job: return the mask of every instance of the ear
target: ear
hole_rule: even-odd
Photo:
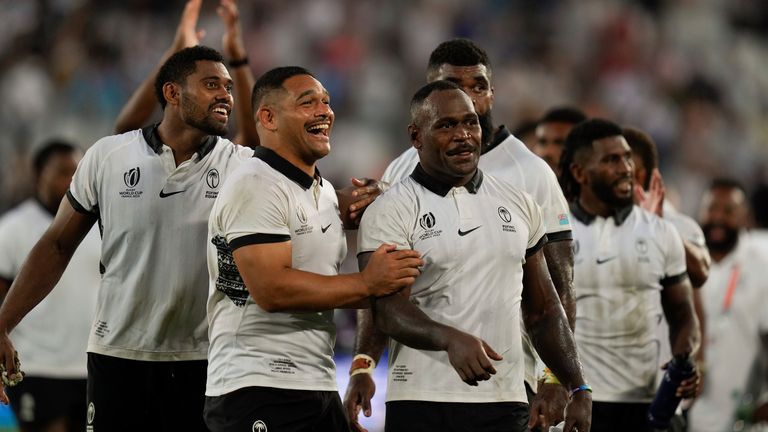
[[[495,89],[492,85],[490,88],[490,94],[491,92],[490,99],[491,105],[493,104],[494,100],[495,93]]]
[[[586,181],[586,173],[583,166],[576,162],[572,162],[569,167],[571,174],[574,179],[579,185],[583,185]]]
[[[258,109],[255,115],[256,124],[260,125],[266,129],[272,131],[276,131],[277,127],[275,112],[273,108],[267,105],[261,105]]]
[[[414,123],[408,124],[408,130],[410,141],[412,146],[418,150],[421,149],[422,144],[420,140],[419,127]]]
[[[175,106],[179,105],[181,96],[181,89],[179,85],[172,82],[168,82],[163,85],[163,95],[165,99],[167,104]]]

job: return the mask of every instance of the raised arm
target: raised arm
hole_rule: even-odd
[[[416,251],[395,251],[394,246],[383,245],[374,253],[370,267],[360,273],[326,276],[292,268],[291,241],[253,244],[237,248],[233,252],[234,259],[252,298],[264,310],[270,312],[321,311],[345,306],[371,297],[392,294],[413,283],[419,272],[417,268],[424,264]]]
[[[197,45],[205,32],[196,30],[197,23],[202,0],[189,0],[186,4],[177,28],[173,43],[164,54],[155,68],[145,79],[131,96],[120,112],[115,123],[114,132],[118,134],[146,126],[158,104],[154,89],[154,82],[161,65],[174,53],[184,48]]]
[[[226,30],[223,36],[222,45],[224,54],[228,57],[230,70],[234,84],[234,97],[236,122],[238,133],[234,140],[236,143],[253,148],[259,145],[259,141],[251,103],[251,94],[255,81],[252,70],[248,64],[247,52],[243,40],[239,11],[235,0],[221,0],[220,6],[217,8],[217,12],[225,24]]]
[[[538,251],[527,258],[524,265],[522,307],[523,318],[529,335],[537,352],[545,363],[566,387],[575,391],[566,409],[565,431],[571,432],[575,428],[582,432],[588,431],[591,423],[591,393],[579,390],[585,384],[572,332],[568,324],[565,313],[549,276],[543,252]],[[536,424],[537,419],[531,418],[531,424]]]
[[[62,201],[52,224],[33,248],[12,285],[0,309],[0,360],[10,375],[17,374],[14,363],[15,351],[9,334],[27,313],[45,298],[55,286],[68,264],[77,247],[96,221],[95,215],[77,212],[66,198]],[[0,383],[0,401],[7,404],[8,398]]]

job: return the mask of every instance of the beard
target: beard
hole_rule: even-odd
[[[478,115],[479,119],[479,124],[481,129],[482,137],[482,146],[485,147],[493,141],[495,137],[495,129],[493,123],[492,114],[490,110],[488,112],[482,115]]]
[[[739,230],[720,224],[709,223],[702,226],[702,230],[704,233],[707,247],[712,251],[722,253],[727,253],[734,249],[738,241]],[[719,238],[714,238],[716,230],[722,230],[723,235]]]
[[[595,195],[602,201],[613,208],[622,208],[634,204],[634,198],[632,194],[626,197],[617,196],[614,191],[615,183],[611,183],[599,181],[592,181],[592,189]]]
[[[210,111],[208,112],[203,112],[189,97],[182,93],[182,100],[181,104],[182,110],[182,114],[185,120],[185,123],[210,135],[220,136],[224,136],[228,134],[228,128],[227,124],[223,124],[215,120],[208,115]]]

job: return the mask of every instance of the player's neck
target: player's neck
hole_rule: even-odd
[[[261,143],[263,147],[268,148],[309,176],[314,177],[316,170],[316,160],[312,161],[308,161],[303,158],[295,151],[291,148],[285,145],[281,145],[278,143],[268,140]]]
[[[161,141],[172,149],[177,166],[183,162],[191,158],[195,152],[197,152],[208,136],[208,134],[196,128],[191,127],[185,124],[181,125],[175,125],[173,120],[165,118],[158,127],[157,132]]]
[[[578,204],[584,211],[591,215],[606,218],[611,216],[615,213],[616,209],[598,198],[587,189],[582,189],[582,192],[579,197]]]

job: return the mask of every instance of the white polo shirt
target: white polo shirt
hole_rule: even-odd
[[[540,207],[547,236],[550,242],[572,238],[567,202],[564,197],[555,174],[546,162],[528,149],[523,142],[512,135],[506,127],[501,126],[497,131],[492,142],[482,155],[479,162],[479,169],[486,173],[508,181],[514,186],[530,195]],[[411,147],[390,163],[382,177],[382,181],[393,184],[409,176],[419,161],[418,151]],[[543,364],[533,348],[525,330],[523,336],[523,345],[526,357],[526,380],[535,391],[537,374]]]
[[[540,209],[530,196],[514,187],[510,182],[478,171],[474,178],[464,187],[453,188],[439,183],[427,175],[419,164],[411,176],[396,184],[373,203],[363,215],[358,236],[358,252],[375,251],[383,243],[397,244],[398,249],[412,249],[420,252],[425,264],[411,291],[411,300],[435,321],[456,327],[487,341],[504,359],[494,364],[498,374],[474,387],[466,386],[451,365],[446,352],[424,351],[411,348],[391,340],[389,350],[389,372],[387,400],[415,400],[445,402],[476,402],[527,401],[524,385],[524,358],[521,345],[520,310],[523,271],[522,266],[526,258],[541,248],[546,241]]]
[[[103,275],[93,324],[88,345],[88,352],[135,360],[163,361],[206,360],[208,344],[205,311],[208,276],[206,266],[207,221],[215,197],[232,170],[253,153],[253,149],[237,146],[225,139],[211,136],[192,158],[176,166],[172,149],[158,140],[155,126],[101,139],[88,150],[78,167],[68,193],[70,201],[76,210],[98,216],[102,234],[102,255]]]
[[[651,401],[655,393],[661,342],[657,328],[663,316],[661,292],[664,287],[682,281],[687,277],[682,240],[672,224],[637,206],[629,206],[616,212],[615,216],[606,218],[589,215],[576,204],[572,208],[575,247],[574,288],[577,304],[577,313],[575,337],[586,380],[593,388],[593,400],[603,402],[647,403]]]
[[[19,353],[23,369],[28,376],[64,379],[86,379],[86,346],[93,315],[100,280],[99,265],[100,243],[98,232],[94,227],[85,237],[53,291],[22,320],[10,334]],[[36,199],[29,199],[5,214],[0,221],[0,276],[11,281],[17,276],[28,254],[53,221],[53,216]]]
[[[335,339],[334,311],[269,313],[260,308],[250,296],[234,262],[232,251],[244,246],[263,243],[291,242],[292,268],[323,275],[337,275],[347,252],[347,248],[335,191],[332,185],[317,172],[314,179],[269,149],[260,146],[253,157],[235,172],[214,205],[209,224],[208,267],[210,275],[210,295],[208,303],[210,346],[206,396],[219,396],[244,387],[255,386],[303,390],[336,391],[335,366],[332,356]]]
[[[720,261],[711,263],[708,281],[700,288],[707,318],[705,354],[707,369],[703,383],[703,394],[698,398],[689,412],[690,429],[697,432],[719,432],[731,430],[740,400],[748,389],[755,384],[752,373],[762,348],[761,336],[768,334],[768,287],[765,280],[765,270],[768,266],[768,256],[747,232],[740,234],[736,249]]]

